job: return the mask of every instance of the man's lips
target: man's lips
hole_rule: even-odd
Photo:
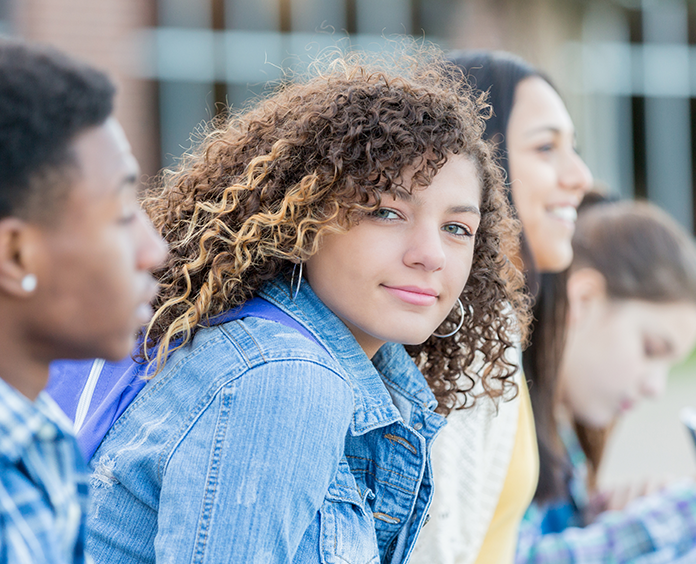
[[[413,305],[424,306],[429,306],[433,305],[437,302],[438,296],[437,291],[427,288],[422,288],[411,286],[407,286],[397,287],[384,285],[383,287],[392,295],[405,302]]]
[[[138,305],[135,313],[138,325],[144,325],[148,323],[152,317],[153,313],[152,307],[149,303],[145,302]]]
[[[155,298],[159,286],[157,282],[153,279],[148,285],[144,298],[139,304],[136,309],[136,316],[140,325],[144,325],[149,322],[153,314],[153,310],[151,303]]]

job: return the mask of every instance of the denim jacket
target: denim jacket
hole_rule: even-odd
[[[93,503],[89,520],[88,548],[97,563],[314,563],[374,564],[407,562],[433,495],[429,454],[431,442],[445,421],[433,411],[437,403],[421,374],[400,345],[385,344],[370,362],[342,321],[326,308],[305,282],[294,301],[285,282],[275,279],[259,295],[282,309],[305,327],[323,347],[279,323],[253,317],[199,330],[192,342],[171,355],[164,369],[151,379],[105,437],[91,461]]]

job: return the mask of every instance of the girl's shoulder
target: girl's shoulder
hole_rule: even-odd
[[[302,374],[317,374],[323,378],[325,388],[332,390],[349,387],[348,379],[339,362],[319,344],[310,340],[297,331],[276,322],[260,318],[250,317],[200,330],[189,344],[171,355],[162,371],[147,384],[134,403],[151,403],[154,396],[164,396],[163,402],[171,402],[173,395],[188,409],[196,409],[196,404],[204,402],[227,387],[245,385],[245,381],[251,379],[270,378],[269,384],[281,390],[289,384],[290,378]]]
[[[193,433],[207,434],[206,427],[212,432],[222,419],[233,413],[235,425],[244,425],[244,420],[258,424],[259,413],[273,414],[272,419],[294,420],[297,425],[309,417],[307,407],[313,407],[314,415],[333,420],[336,426],[346,432],[354,411],[353,390],[337,363],[327,352],[298,333],[267,320],[250,318],[200,330],[190,343],[172,354],[161,372],[149,381],[123,414],[113,425],[96,455],[132,450],[127,447],[135,441],[141,446],[131,454],[134,459],[150,458],[164,461]]]
[[[304,360],[317,362],[330,368],[340,370],[340,364],[333,356],[326,347],[308,333],[304,334],[293,327],[275,321],[257,317],[248,317],[241,320],[236,320],[219,326],[220,333],[249,366],[253,366],[259,363]]]

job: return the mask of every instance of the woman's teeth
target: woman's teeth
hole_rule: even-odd
[[[577,219],[577,211],[575,207],[571,206],[559,206],[549,209],[550,213],[560,219],[566,221],[574,223]]]

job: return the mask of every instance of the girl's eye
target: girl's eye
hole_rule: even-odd
[[[470,229],[465,226],[458,224],[446,224],[442,229],[446,232],[453,235],[460,237],[471,237],[473,234]]]
[[[395,211],[388,208],[380,208],[372,212],[372,216],[378,219],[387,220],[398,219],[398,215]]]
[[[125,190],[120,201],[120,208],[117,222],[119,225],[128,226],[135,222],[140,212],[140,207],[135,195],[135,192],[130,190]]]
[[[536,150],[541,153],[545,153],[549,152],[553,150],[553,144],[549,143],[538,146]]]
[[[663,357],[669,355],[669,346],[665,343],[658,339],[654,339],[646,338],[644,341],[644,352],[646,357],[650,358]]]
[[[129,213],[131,214],[126,214],[121,216],[118,220],[118,223],[122,225],[128,225],[132,224],[135,220],[136,218],[136,214],[134,213]]]
[[[123,205],[117,221],[121,225],[130,225],[136,220],[139,208],[135,205]]]

